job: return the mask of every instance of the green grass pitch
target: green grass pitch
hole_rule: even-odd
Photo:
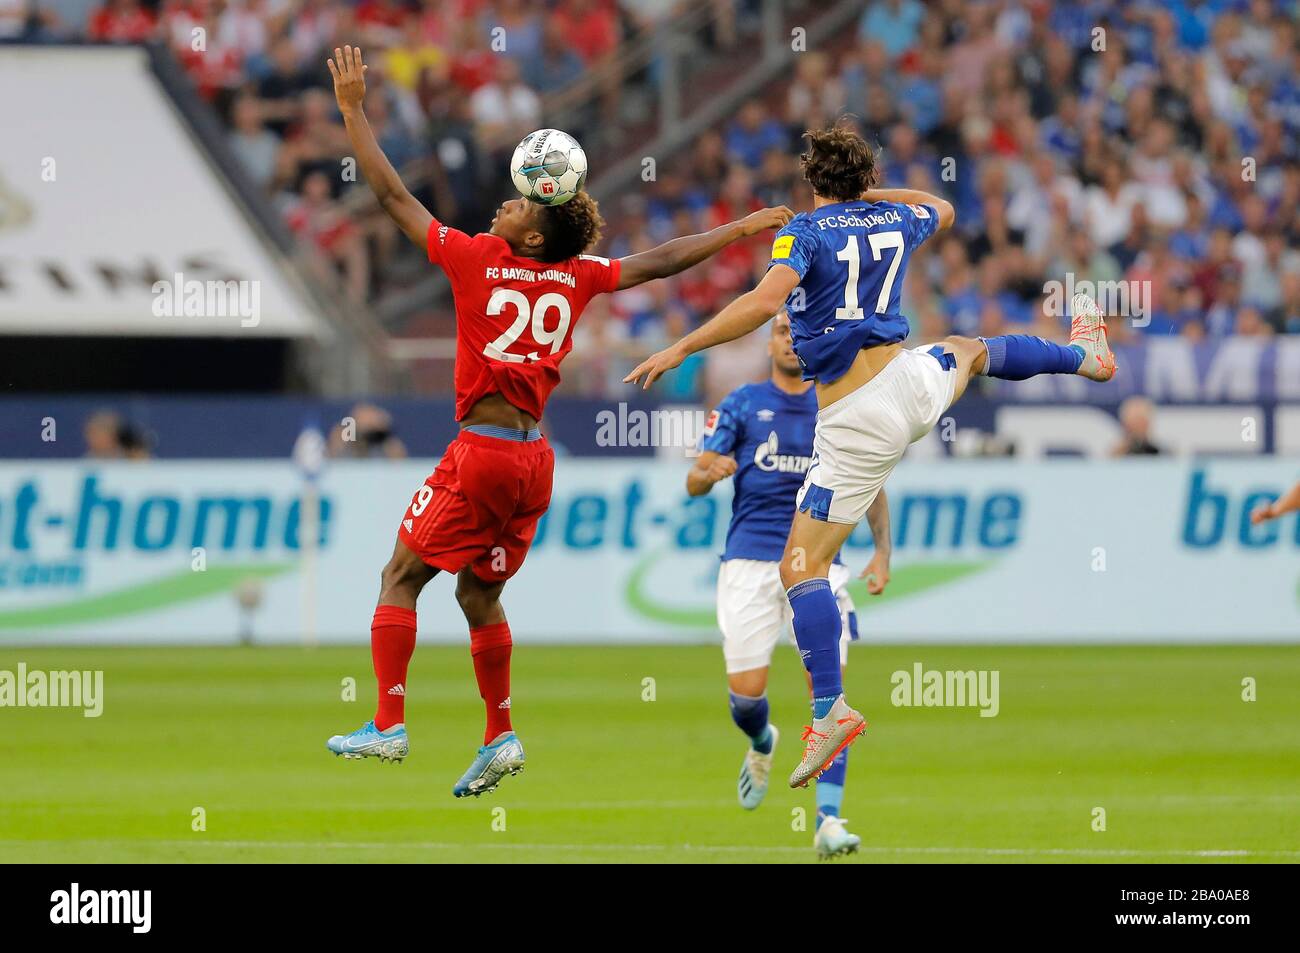
[[[769,688],[774,720],[784,733],[767,801],[754,813],[737,807],[734,787],[744,742],[729,720],[720,653],[716,647],[538,647],[516,644],[513,687],[515,725],[527,748],[528,768],[487,797],[456,801],[449,790],[481,739],[482,714],[467,647],[422,645],[412,664],[406,710],[413,751],[403,766],[341,760],[325,752],[326,736],[355,728],[371,716],[373,684],[366,647],[0,649],[0,669],[103,669],[105,710],[97,720],[68,709],[0,708],[0,861],[7,862],[665,862],[812,862],[813,793],[786,788],[807,711],[802,676],[794,651],[779,651]],[[846,690],[872,726],[852,750],[844,814],[864,840],[858,861],[1294,862],[1300,859],[1300,646],[1144,647],[856,646],[852,649]],[[982,719],[975,710],[891,706],[890,674],[920,661],[928,669],[988,669],[1000,672],[1000,714]],[[356,678],[357,701],[341,700],[342,681]],[[1257,701],[1241,699],[1246,676],[1257,680]],[[205,812],[206,831],[192,831],[193,809]],[[1105,831],[1093,831],[1094,808],[1105,809]]]

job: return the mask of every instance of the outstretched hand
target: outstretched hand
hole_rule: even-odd
[[[1279,515],[1274,511],[1274,503],[1258,505],[1251,513],[1250,520],[1253,525],[1258,525],[1275,518]]]
[[[778,229],[783,227],[791,221],[794,215],[791,209],[783,205],[777,207],[765,208],[752,213],[741,220],[742,231],[745,236],[751,236],[765,230],[774,228]]]
[[[645,381],[643,389],[648,389],[652,383],[668,371],[679,366],[688,355],[680,347],[680,342],[652,355],[640,364],[623,379],[624,383],[637,383],[640,377],[645,376]]]
[[[333,78],[335,96],[341,111],[358,107],[362,104],[366,90],[364,77],[368,67],[362,63],[362,51],[349,45],[342,48],[335,48],[333,59],[327,59],[327,65]]]

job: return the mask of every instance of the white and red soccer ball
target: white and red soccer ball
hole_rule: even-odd
[[[582,189],[587,176],[587,159],[582,148],[573,137],[557,129],[541,129],[531,133],[520,142],[513,154],[510,169],[514,185],[524,198],[546,205],[558,205],[568,201]]]

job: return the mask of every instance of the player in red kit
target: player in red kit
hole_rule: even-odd
[[[572,330],[590,298],[681,272],[739,239],[785,225],[793,216],[788,208],[765,209],[706,233],[677,239],[642,253],[615,261],[585,254],[598,240],[602,223],[595,201],[582,192],[562,205],[545,206],[520,198],[503,203],[487,232],[472,236],[440,223],[408,192],[375,140],[362,109],[365,70],[359,50],[344,46],[329,62],[337,99],[360,168],[379,201],[406,236],[426,249],[430,261],[443,269],[452,284],[457,322],[456,416],[461,428],[433,473],[417,491],[400,524],[394,554],[383,570],[371,641],[379,702],[375,719],[353,733],[329,738],[328,749],[346,757],[401,761],[409,751],[403,708],[408,665],[416,640],[416,601],[425,584],[440,571],[457,574],[456,597],[469,626],[474,670],[487,715],[483,747],[452,790],[456,797],[484,794],[524,765],[524,751],[510,721],[509,669],[512,639],[499,597],[506,581],[520,568],[551,495],[554,455],[537,427],[547,398],[559,381],[559,364],[572,347]]]

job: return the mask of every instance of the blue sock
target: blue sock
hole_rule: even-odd
[[[816,796],[818,808],[817,827],[825,816],[839,816],[842,807],[847,766],[848,748],[838,754],[831,764],[816,781]]]
[[[730,710],[734,722],[751,740],[753,749],[767,755],[772,749],[772,739],[769,724],[769,706],[766,695],[755,697],[729,693]]]
[[[793,612],[793,625],[795,636],[805,667],[811,676],[814,718],[824,717],[842,691],[839,645],[842,627],[838,605],[827,578],[820,577],[806,580],[790,588],[787,593]]]
[[[1077,345],[1061,345],[1036,336],[1028,335],[1005,335],[979,339],[985,343],[987,350],[987,358],[984,375],[1009,380],[1025,380],[1040,374],[1055,373],[1071,374],[1077,371],[1085,356],[1084,350]]]

